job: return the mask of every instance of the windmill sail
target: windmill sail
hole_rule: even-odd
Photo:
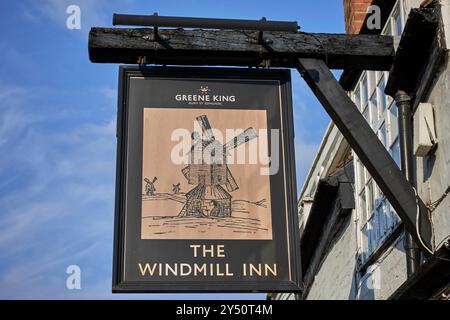
[[[227,168],[227,172],[226,185],[225,185],[228,192],[232,192],[238,190],[236,189],[240,189],[239,188],[229,168]]]
[[[233,149],[257,137],[256,131],[252,128],[249,128],[225,144],[224,148],[224,152],[227,153]]]
[[[181,170],[182,172],[182,173],[187,180],[189,180],[189,176],[190,170],[189,166],[186,167]]]
[[[211,126],[208,119],[206,115],[201,115],[203,116],[198,116],[196,119],[201,127],[204,135],[206,139],[204,140],[208,141],[212,141],[216,139],[215,138],[213,135]]]

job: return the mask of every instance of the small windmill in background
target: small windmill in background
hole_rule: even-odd
[[[152,181],[151,181],[147,178],[144,179],[145,183],[146,181],[145,191],[147,196],[154,196],[156,191],[155,185],[154,185],[157,180],[157,177],[154,177]]]
[[[180,188],[181,183],[180,182],[177,184],[173,184],[172,192],[175,194],[179,194],[181,190],[181,186]]]
[[[229,192],[235,191],[239,188],[227,164],[227,156],[230,151],[247,142],[257,137],[256,131],[252,128],[247,129],[224,145],[214,139],[209,121],[205,114],[196,118],[202,129],[203,133],[203,137],[198,133],[193,133],[194,144],[191,148],[189,155],[189,165],[181,171],[190,185],[196,186],[186,194],[186,202],[182,210],[179,215],[181,217],[205,217],[209,216],[216,217],[231,217],[231,196]],[[204,156],[204,150],[212,147],[211,161],[205,161]],[[222,155],[215,156],[214,150],[222,150]]]

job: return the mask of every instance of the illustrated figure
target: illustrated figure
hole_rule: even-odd
[[[157,177],[154,177],[153,181],[151,181],[147,178],[144,179],[144,180],[146,183],[145,188],[145,192],[147,196],[154,196],[156,191],[156,189],[154,185],[157,180]]]
[[[208,216],[222,218],[231,217],[231,195],[227,192],[233,192],[239,188],[227,165],[227,157],[231,150],[257,137],[256,132],[253,128],[249,128],[224,145],[214,139],[209,121],[205,114],[196,118],[202,129],[205,139],[198,133],[194,132],[192,135],[193,143],[189,155],[189,165],[181,170],[190,185],[196,186],[186,194],[186,202],[178,217],[199,217]],[[214,206],[209,210],[210,205]]]
[[[173,188],[172,190],[174,194],[179,194],[181,190],[180,185],[182,183],[177,183],[179,184],[174,185],[176,184],[173,184]]]

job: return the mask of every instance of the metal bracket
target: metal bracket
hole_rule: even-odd
[[[269,69],[271,65],[271,63],[270,59],[263,59],[260,65],[260,67],[261,67],[265,69]]]
[[[165,45],[165,43],[166,37],[162,35],[159,34],[159,27],[157,26],[153,26],[154,40],[156,42],[161,43],[159,44]],[[154,12],[156,13],[153,13],[153,16],[158,16],[158,13]]]
[[[147,59],[146,56],[139,56],[137,62],[137,63],[139,66],[140,67],[146,67],[147,63]]]
[[[156,42],[160,42],[161,38],[159,34],[159,27],[157,26],[153,26],[154,40]],[[153,16],[158,16],[158,14],[159,13],[155,12],[154,11]]]
[[[154,32],[154,41],[159,42],[161,41],[161,36],[159,34],[159,28],[155,26],[153,30]]]
[[[263,31],[259,31],[258,36],[258,44],[264,46],[265,44],[265,40],[263,36]]]
[[[258,44],[262,46],[265,46],[273,43],[273,41],[268,39],[264,39],[264,31],[261,31],[261,29],[258,33]],[[264,16],[262,19],[261,17],[261,21],[266,22],[267,20]]]

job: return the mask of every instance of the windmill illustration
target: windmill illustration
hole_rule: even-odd
[[[147,196],[154,196],[156,191],[156,189],[154,185],[157,180],[157,177],[153,177],[155,178],[151,181],[147,178],[144,179],[145,183],[146,181],[145,191]]]
[[[181,189],[180,185],[181,185],[180,181],[178,184],[173,184],[172,192],[175,194],[176,194],[180,193]]]
[[[186,194],[186,202],[179,215],[181,217],[231,217],[231,196],[229,192],[235,191],[239,188],[227,164],[227,156],[230,151],[247,142],[257,137],[255,130],[250,127],[224,145],[217,141],[213,135],[209,120],[205,114],[196,118],[203,132],[203,137],[198,133],[194,132],[192,135],[194,142],[189,153],[189,165],[181,170],[190,185],[196,186]],[[204,157],[205,151],[212,156],[207,162]]]

